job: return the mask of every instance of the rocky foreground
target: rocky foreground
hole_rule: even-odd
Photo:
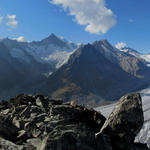
[[[69,103],[63,104],[62,101],[50,100],[46,97],[39,95],[31,96],[22,94],[17,96],[9,101],[10,102],[2,101],[0,104],[0,150],[148,150],[147,145],[139,143],[134,143],[135,137],[140,130],[142,126],[144,121],[141,98],[139,94],[135,93],[136,94],[129,94],[122,97],[110,115],[107,119],[100,113],[92,109],[77,105],[75,101]]]

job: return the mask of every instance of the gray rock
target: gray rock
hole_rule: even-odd
[[[40,98],[38,97],[36,100],[36,105],[40,107],[43,107],[43,104]]]
[[[36,138],[28,139],[27,142],[26,146],[27,150],[32,148],[36,150],[47,150],[45,149],[47,142],[47,136],[41,139],[42,138]]]
[[[10,109],[6,109],[1,112],[5,115],[9,113]]]
[[[50,132],[47,138],[46,145],[45,149],[48,150],[51,148],[51,150],[86,150],[96,150],[97,147],[96,142],[94,137],[94,133],[88,131],[88,127],[83,124],[79,124],[77,125],[59,126],[55,128],[52,132]]]
[[[24,147],[22,146],[17,145],[11,142],[0,137],[0,150],[24,150]]]
[[[18,128],[20,128],[21,127],[20,122],[20,120],[17,120],[14,116],[12,123]]]
[[[130,148],[132,144],[134,141],[135,137],[142,127],[144,120],[143,112],[142,107],[142,103],[141,99],[140,94],[136,93],[132,94],[128,94],[122,97],[110,115],[103,126],[99,134],[96,135],[98,136],[102,133],[110,136],[111,141],[112,145],[115,149],[124,150],[130,150]]]
[[[41,95],[32,96],[21,94],[10,100],[10,102],[0,104],[0,150],[67,150],[146,150],[147,146],[138,143],[134,144],[134,138],[140,129],[143,123],[143,115],[140,96],[139,94],[133,94],[127,95],[121,99],[117,106],[112,113],[108,119],[106,120],[104,116],[92,109],[81,106],[76,103],[70,103],[62,104],[62,101],[52,100],[49,101],[48,99]]]

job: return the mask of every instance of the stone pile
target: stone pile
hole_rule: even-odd
[[[142,104],[140,95],[135,93],[136,94],[130,94],[123,96],[111,114],[107,119],[99,112],[96,112],[95,110],[81,106],[74,102],[66,103],[61,102],[63,101],[49,99],[41,95],[29,95],[21,94],[12,99],[11,98],[9,102],[5,101],[0,101],[0,150],[148,150],[147,146],[143,144],[139,143],[134,143],[135,137],[140,130],[142,126],[144,121],[142,108]]]

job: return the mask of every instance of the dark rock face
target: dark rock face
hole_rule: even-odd
[[[112,113],[108,119],[106,120],[104,116],[92,109],[81,106],[74,102],[63,104],[62,101],[50,100],[46,97],[39,95],[32,96],[28,95],[21,94],[7,102],[0,102],[0,149],[5,150],[11,149],[12,150],[147,150],[147,146],[139,143],[134,143],[134,138],[140,129],[143,123],[143,116],[141,99],[139,94],[130,94],[123,97],[118,104],[116,108]]]

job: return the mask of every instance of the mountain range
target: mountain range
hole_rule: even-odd
[[[50,35],[50,36],[40,41],[26,42],[18,42],[17,40],[13,40],[8,38],[1,39],[0,42],[0,62],[1,60],[0,67],[0,97],[6,99],[17,94],[18,93],[22,92],[29,93],[37,93],[36,88],[40,82],[41,83],[44,80],[53,72],[62,65],[67,60],[69,56],[73,51],[75,49],[79,46],[75,44],[74,43],[65,41],[66,40],[61,39],[53,34]]]
[[[144,60],[140,58],[124,52],[120,51],[109,44],[107,40],[100,40],[102,41],[97,41],[92,44],[83,45],[74,52],[70,57],[67,63],[62,66],[47,79],[40,90],[45,94],[49,93],[53,97],[58,98],[62,98],[67,101],[69,99],[73,99],[71,100],[77,99],[81,103],[88,104],[92,105],[108,101],[116,100],[121,96],[128,92],[135,91],[147,85],[149,82],[150,69],[149,68]]]
[[[26,42],[19,42],[6,38],[0,40],[0,84],[0,98],[9,98],[21,92],[28,93],[41,93],[49,96],[53,98],[60,98],[65,101],[72,100],[78,100],[79,103],[92,105],[104,103],[103,102],[116,100],[126,93],[129,92],[141,89],[150,84],[149,74],[150,76],[150,67],[149,54],[145,55],[127,47],[120,49],[114,47],[106,40],[95,41],[93,44],[83,44],[81,45],[69,42],[53,34],[50,35],[50,36],[40,41]]]

